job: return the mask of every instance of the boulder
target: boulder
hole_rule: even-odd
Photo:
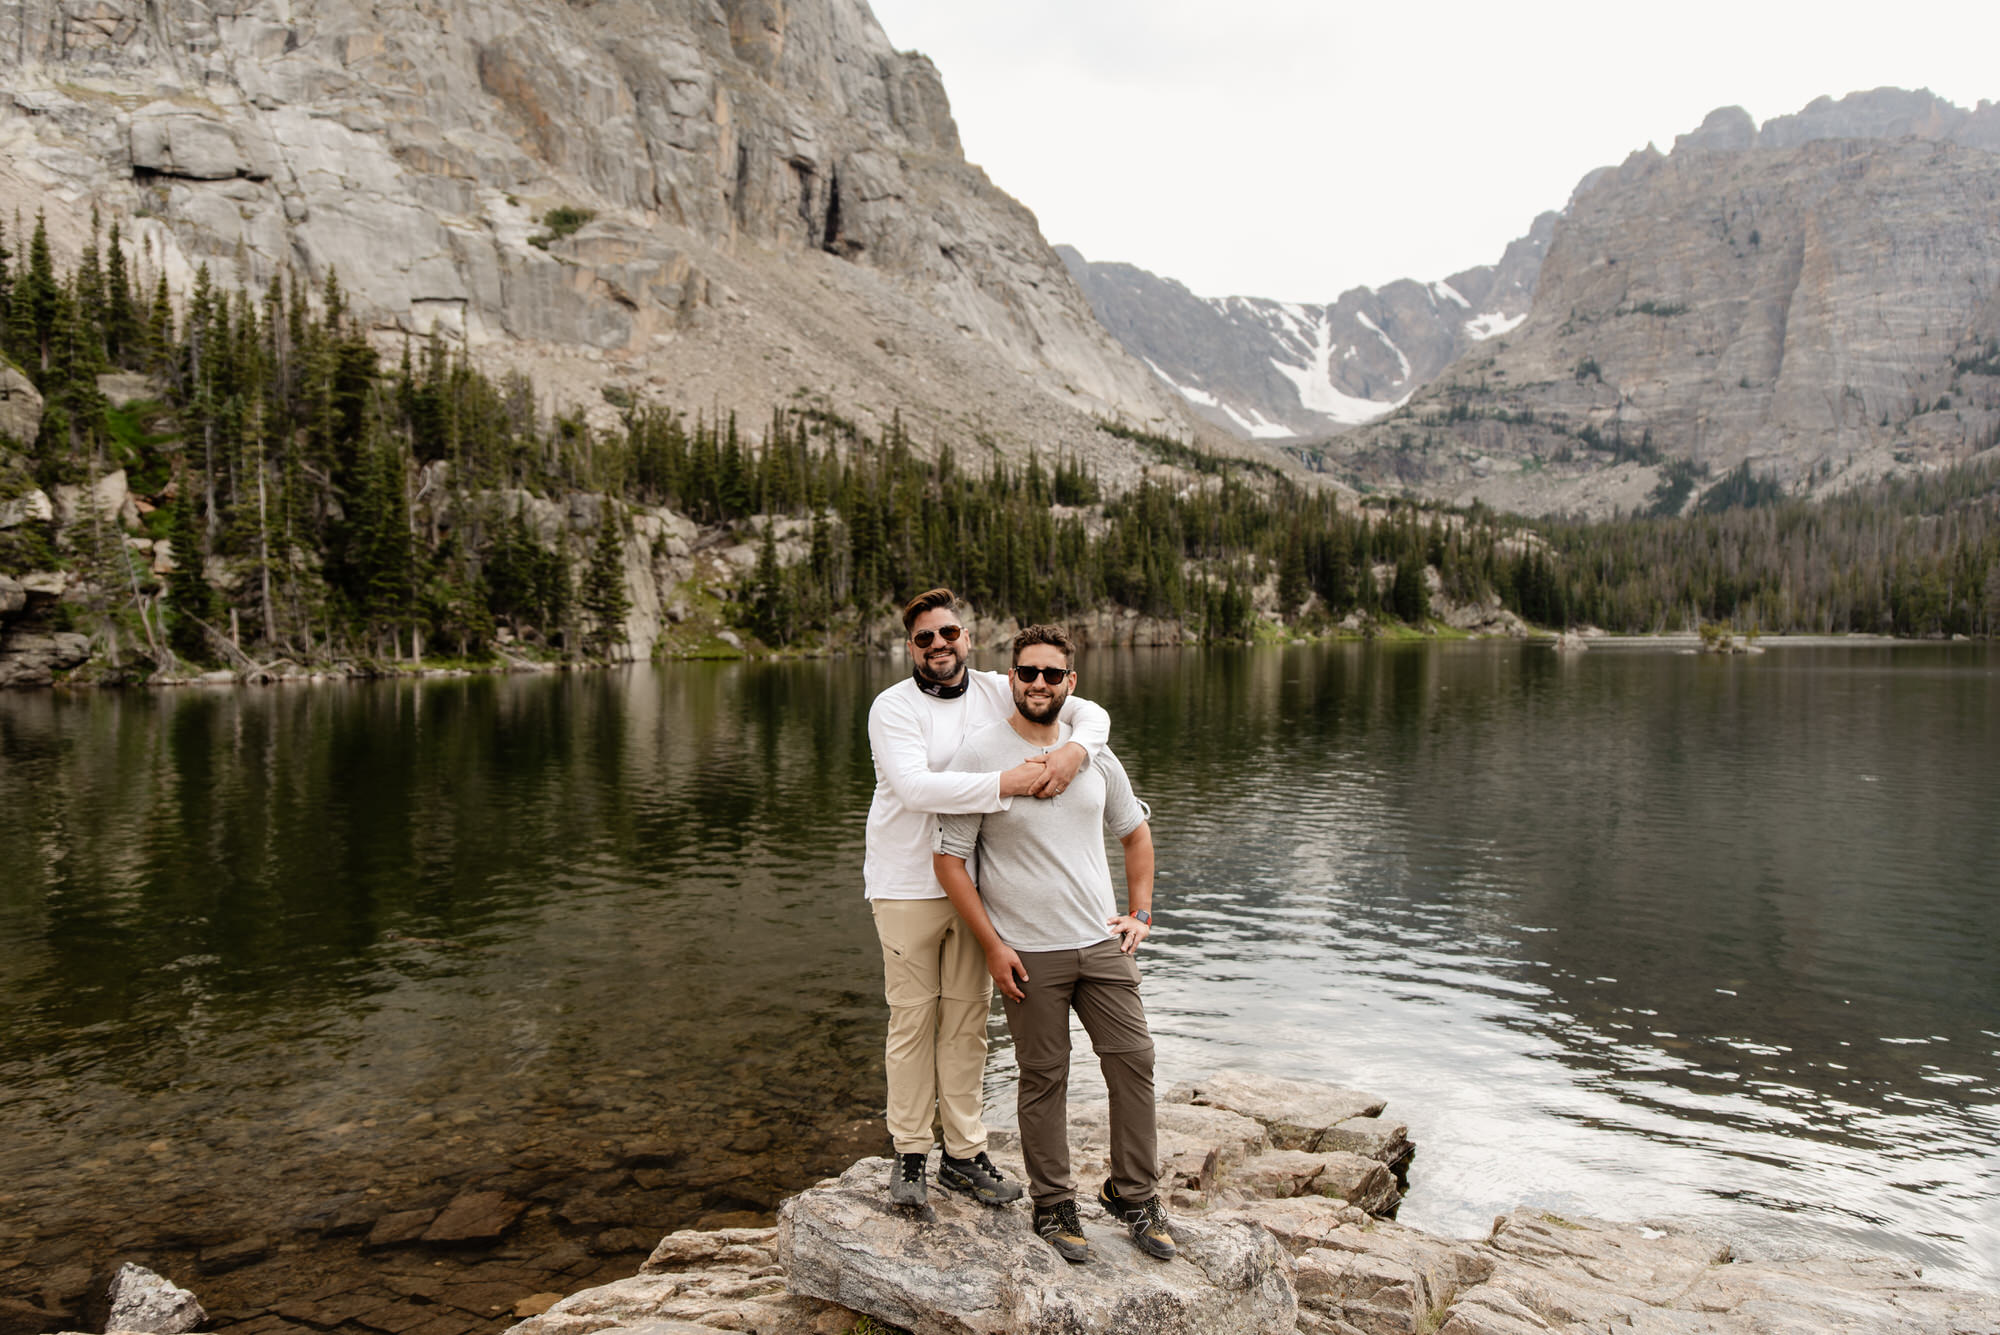
[[[1315,1195],[1341,1200],[1373,1214],[1386,1214],[1401,1201],[1393,1174],[1379,1161],[1340,1151],[1273,1150],[1247,1158],[1227,1175],[1224,1186],[1232,1193],[1251,1198],[1278,1198]]]
[[[129,487],[125,470],[117,469],[101,477],[90,486],[66,485],[56,487],[54,516],[58,523],[66,527],[81,522],[87,522],[93,509],[107,523],[119,523],[128,507]]]
[[[1181,1255],[1167,1264],[1148,1258],[1093,1204],[1082,1207],[1095,1256],[1090,1264],[1070,1267],[1031,1231],[1026,1206],[998,1210],[940,1193],[923,1215],[891,1208],[883,1198],[886,1160],[862,1160],[844,1174],[787,1200],[779,1212],[777,1255],[791,1291],[833,1302],[921,1335],[1005,1335],[1182,1332],[1285,1332],[1294,1331],[1298,1315],[1283,1253],[1269,1233],[1254,1224],[1175,1218]]]
[[[10,439],[18,445],[29,445],[38,437],[43,411],[43,398],[34,385],[21,370],[0,359],[0,440]]]
[[[173,1284],[162,1276],[137,1265],[128,1263],[121,1266],[111,1281],[107,1295],[108,1309],[106,1330],[147,1332],[151,1335],[181,1335],[196,1328],[207,1319],[207,1314],[192,1293]]]
[[[31,522],[47,522],[54,517],[53,503],[47,493],[39,489],[33,489],[8,501],[0,501],[0,529],[7,529]]]
[[[1177,1187],[1206,1192],[1238,1165],[1269,1146],[1261,1124],[1225,1109],[1190,1104],[1162,1103],[1156,1109],[1159,1163],[1162,1189],[1170,1192]],[[1069,1114],[1072,1167],[1079,1182],[1094,1182],[1107,1174],[1109,1154],[1109,1105],[1101,1100],[1070,1105]]]
[[[7,575],[0,575],[0,617],[10,616],[24,609],[27,602],[27,590],[19,580]]]
[[[1320,1138],[1318,1148],[1328,1150],[1338,1150],[1376,1160],[1393,1167],[1409,1157],[1414,1147],[1409,1140],[1407,1126],[1374,1117],[1358,1117],[1349,1119],[1325,1131]]]
[[[1231,1070],[1175,1087],[1167,1096],[1167,1101],[1223,1108],[1254,1119],[1264,1126],[1273,1146],[1281,1149],[1320,1150],[1325,1131],[1357,1117],[1375,1117],[1384,1109],[1386,1101],[1376,1096],[1321,1083]]]
[[[40,633],[21,630],[0,633],[0,687],[23,687],[46,686],[53,683],[55,673],[77,668],[90,658],[89,637],[73,632]]]

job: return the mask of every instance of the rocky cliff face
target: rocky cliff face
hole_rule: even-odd
[[[519,360],[559,394],[586,395],[607,380],[682,402],[760,413],[800,392],[979,433],[1004,446],[1089,434],[1081,413],[1177,428],[1176,404],[1100,330],[1030,215],[964,160],[940,78],[924,57],[896,51],[862,0],[315,0],[5,0],[0,6],[0,209],[46,210],[58,248],[76,253],[92,206],[121,221],[142,279],[163,271],[178,289],[205,263],[221,283],[257,288],[287,270],[316,285],[334,271],[356,309],[379,328],[459,337],[497,361]],[[544,223],[557,207],[593,213],[572,235]]]
[[[1391,412],[1464,352],[1518,325],[1526,315],[1557,215],[1538,217],[1528,234],[1512,243],[1499,263],[1463,271],[1439,282],[1400,280],[1381,289],[1354,288],[1326,306],[1248,297],[1198,298],[1181,285],[1128,264],[1090,261],[1069,247],[1057,249],[1105,327],[1207,420],[1240,436],[1277,442],[1318,439]]]
[[[1360,482],[1529,511],[1639,509],[1655,502],[1663,468],[1680,463],[1712,481],[1739,464],[1793,492],[1806,492],[1958,460],[1993,446],[2000,431],[2000,155],[1983,146],[2000,130],[2000,107],[1962,112],[1927,95],[1888,91],[1817,104],[1756,131],[1738,108],[1714,113],[1667,156],[1650,149],[1586,180],[1555,228],[1527,322],[1467,355],[1399,412],[1337,441],[1337,467]]]

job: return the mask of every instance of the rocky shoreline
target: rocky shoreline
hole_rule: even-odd
[[[1667,1221],[1614,1223],[1523,1208],[1497,1218],[1483,1239],[1442,1238],[1394,1222],[1413,1146],[1378,1098],[1329,1085],[1228,1071],[1174,1088],[1159,1107],[1161,1170],[1182,1252],[1168,1264],[1141,1255],[1094,1203],[1081,1207],[1095,1255],[1089,1265],[1067,1266],[1029,1230],[1026,1204],[996,1210],[940,1190],[920,1213],[888,1207],[882,1189],[890,1161],[870,1157],[784,1201],[774,1226],[680,1230],[660,1240],[636,1275],[568,1294],[499,1295],[492,1310],[519,1318],[506,1335],[713,1335],[718,1329],[761,1335],[1331,1335],[1573,1335],[1617,1330],[1656,1335],[1993,1335],[2000,1330],[2000,1297],[1928,1283],[1917,1266],[1899,1260],[1768,1256],[1751,1240],[1721,1240]],[[145,1273],[147,1302],[110,1302],[103,1328],[180,1335],[204,1320],[193,1296]],[[1073,1163],[1085,1191],[1107,1171],[1108,1109],[1098,1102],[1071,1108]],[[1014,1174],[1023,1171],[1013,1137],[997,1133],[993,1157]]]
[[[1939,1287],[1900,1260],[1761,1257],[1754,1245],[1709,1237],[1669,1223],[1613,1223],[1522,1209],[1498,1218],[1484,1239],[1445,1239],[1394,1223],[1399,1167],[1412,1153],[1404,1127],[1383,1117],[1383,1101],[1321,1084],[1227,1072],[1173,1090],[1161,1107],[1161,1160],[1183,1254],[1166,1265],[1140,1255],[1094,1204],[1083,1207],[1096,1258],[1087,1266],[1067,1267],[1028,1231],[1025,1207],[996,1211],[941,1192],[921,1217],[888,1208],[880,1191],[888,1161],[868,1159],[784,1202],[775,1228],[675,1232],[660,1243],[637,1276],[573,1294],[513,1328],[509,1335],[695,1335],[720,1328],[766,1335],[833,1335],[900,1328],[918,1335],[1231,1332],[1262,1335],[1543,1335],[1550,1332],[1801,1332],[1882,1335],[1989,1335],[2000,1330],[2000,1297]],[[1071,1110],[1078,1182],[1089,1185],[1104,1172],[1106,1110],[1100,1103]],[[994,1158],[1018,1173],[1018,1154],[1003,1143]]]

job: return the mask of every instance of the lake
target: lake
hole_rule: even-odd
[[[763,1220],[781,1197],[867,1153],[882,1153],[879,956],[860,890],[861,828],[871,786],[866,704],[900,669],[877,660],[665,665],[608,672],[256,689],[0,695],[0,1298],[72,1313],[98,1265],[139,1258],[193,1286],[224,1326],[392,1331],[496,1329],[513,1297],[627,1275],[664,1230]],[[1468,1236],[1513,1206],[1700,1223],[1766,1250],[1896,1254],[1948,1283],[2000,1285],[2000,653],[1982,644],[1791,646],[1726,660],[1637,645],[1562,656],[1536,644],[1487,643],[1087,652],[1079,691],[1111,709],[1114,745],[1155,814],[1159,927],[1143,953],[1162,1084],[1226,1066],[1336,1081],[1382,1094],[1418,1144],[1403,1221]],[[501,1191],[526,1210],[500,1244],[425,1249],[396,1233],[470,1185]],[[1011,1125],[1011,1058],[997,1016],[987,1098],[995,1125]]]

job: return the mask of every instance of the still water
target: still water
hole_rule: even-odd
[[[882,659],[808,664],[684,664],[600,674],[212,692],[0,696],[0,1295],[57,1308],[72,1298],[48,1277],[139,1254],[193,1270],[225,1321],[272,1320],[270,1290],[303,1254],[327,1270],[389,1268],[402,1253],[365,1244],[385,1212],[434,1208],[462,1186],[488,1186],[528,1205],[504,1246],[443,1255],[529,1291],[625,1274],[664,1228],[751,1220],[814,1178],[880,1149],[880,970],[858,878],[870,772],[865,708],[898,669]],[[1144,956],[1163,1083],[1227,1065],[1333,1080],[1384,1094],[1418,1145],[1403,1220],[1466,1235],[1520,1203],[1618,1218],[1694,1220],[1767,1248],[1896,1253],[1958,1283],[2000,1283],[2000,654],[1984,646],[1786,647],[1727,661],[1634,646],[1569,656],[1509,643],[1086,654],[1080,690],[1113,712],[1113,743],[1155,812],[1159,927]],[[1009,1057],[998,1021],[988,1100],[996,1124],[1010,1122]]]

